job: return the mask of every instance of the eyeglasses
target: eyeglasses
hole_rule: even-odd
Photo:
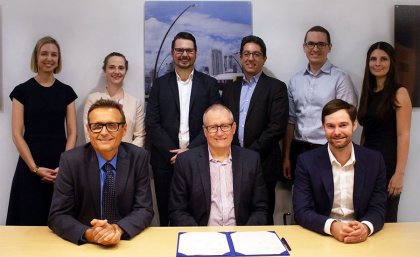
[[[318,48],[319,49],[323,49],[331,44],[323,42],[314,42],[310,41],[303,44],[310,49],[314,49],[316,45]]]
[[[215,125],[205,126],[202,127],[206,128],[209,133],[216,133],[218,131],[219,127],[222,132],[227,132],[231,130],[233,123],[230,124]]]
[[[243,52],[242,55],[243,56],[248,59],[249,58],[252,56],[255,58],[260,58],[264,55],[263,54],[262,52],[255,51],[257,52],[251,52],[245,51],[247,52]]]
[[[176,54],[180,54],[180,55],[184,53],[185,51],[187,54],[191,54],[195,52],[195,49],[193,48],[174,48],[174,50]]]
[[[118,122],[120,123],[115,122],[112,122],[108,123],[90,123],[88,124],[90,129],[93,133],[99,133],[102,131],[103,127],[106,127],[107,131],[110,132],[117,132],[119,129],[120,125],[123,125],[127,123],[125,122]]]

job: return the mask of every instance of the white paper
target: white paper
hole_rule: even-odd
[[[178,252],[187,255],[222,255],[230,251],[226,235],[222,233],[216,232],[188,232],[180,235],[178,243]]]
[[[282,253],[287,250],[285,248],[276,234],[276,233],[265,231],[257,231],[253,232],[235,232],[231,234],[231,238],[236,252],[246,255],[263,255],[278,254]]]

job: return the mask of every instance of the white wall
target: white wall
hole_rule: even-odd
[[[57,38],[61,44],[63,57],[63,70],[57,77],[64,82],[70,84],[79,96],[77,102],[78,120],[81,124],[81,112],[83,103],[87,94],[103,84],[103,80],[100,67],[104,56],[112,51],[120,51],[126,55],[130,63],[125,85],[128,91],[143,98],[143,34],[144,0],[126,0],[122,1],[108,0],[75,0],[71,1],[59,0],[0,0],[2,15],[2,46],[3,80],[2,91],[3,111],[0,115],[0,161],[1,165],[0,178],[0,224],[4,224],[6,216],[11,183],[18,155],[12,142],[10,129],[11,107],[8,95],[14,86],[34,75],[29,70],[30,55],[36,40],[47,34]],[[333,48],[330,58],[335,64],[349,71],[354,82],[360,90],[364,66],[364,56],[369,45],[380,40],[393,42],[393,12],[395,4],[420,4],[420,0],[403,1],[383,0],[355,0],[351,1],[333,0],[253,0],[253,11],[254,33],[265,40],[268,50],[267,71],[283,81],[287,82],[292,74],[303,67],[306,61],[301,47],[305,31],[313,25],[322,25],[329,29],[332,37]],[[420,119],[420,110],[416,108],[413,112],[412,133],[409,161],[406,171],[405,187],[400,206],[400,221],[420,221],[420,204],[416,197],[420,192],[414,183],[420,180],[420,160],[416,155],[420,150],[420,136],[413,131],[419,131]],[[79,124],[79,144],[84,136]]]

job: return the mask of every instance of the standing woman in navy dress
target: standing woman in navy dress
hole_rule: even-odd
[[[412,106],[408,91],[405,87],[397,84],[396,77],[396,72],[395,53],[394,49],[389,43],[383,42],[377,42],[370,47],[367,53],[365,73],[363,84],[358,118],[361,125],[363,125],[363,130],[361,140],[361,144],[367,147],[380,151],[384,158],[386,164],[387,174],[387,185],[388,197],[386,218],[386,222],[397,222],[398,207],[400,196],[403,190],[404,174],[408,157],[410,133]]]
[[[74,147],[76,142],[76,123],[75,100],[77,96],[71,87],[54,78],[54,74],[59,73],[61,69],[61,57],[60,46],[56,40],[47,36],[38,41],[32,53],[31,68],[37,75],[14,88],[10,95],[12,102],[12,131],[13,141],[19,153],[19,158],[13,179],[9,203],[6,225],[46,225],[53,191],[53,187],[58,171],[59,160],[61,153]]]

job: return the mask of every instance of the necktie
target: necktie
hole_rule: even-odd
[[[116,205],[116,198],[115,181],[115,177],[113,171],[113,166],[109,163],[108,162],[103,165],[102,169],[105,171],[106,175],[104,184],[103,189],[103,196],[102,203],[103,219],[107,219],[109,224],[113,224],[118,221],[118,217]]]

